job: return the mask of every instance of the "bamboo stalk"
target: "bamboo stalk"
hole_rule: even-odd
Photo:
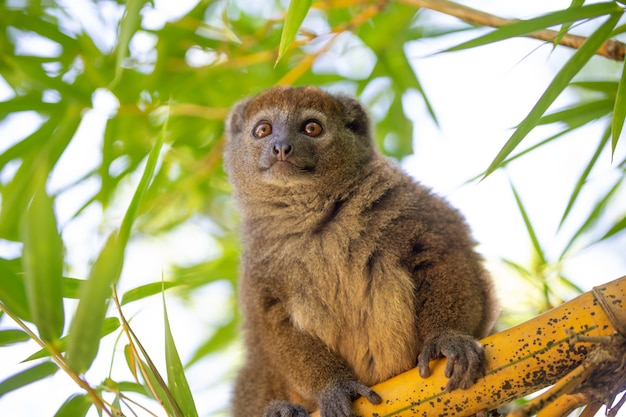
[[[384,399],[381,405],[374,405],[362,398],[355,401],[353,407],[359,416],[375,417],[445,415],[449,417],[458,416],[467,416],[486,410],[491,410],[556,383],[561,378],[580,365],[595,344],[585,341],[570,346],[568,331],[581,335],[598,337],[613,335],[626,326],[626,276],[601,286],[524,323],[481,340],[485,348],[487,363],[487,374],[468,390],[455,390],[449,393],[444,388],[447,381],[444,375],[446,359],[431,362],[432,375],[424,380],[419,375],[417,369],[410,370],[372,388]],[[317,411],[311,416],[320,416]]]
[[[445,0],[400,0],[400,2],[419,8],[428,9],[452,16],[471,24],[498,28],[516,22],[516,20],[508,19],[494,15],[460,4]],[[587,37],[570,34],[565,34],[560,40],[558,31],[548,29],[539,31],[526,35],[529,37],[549,42],[554,42],[559,39],[558,43],[563,46],[578,49],[587,39]],[[617,61],[624,61],[626,53],[626,44],[614,39],[609,39],[599,48],[596,54]]]

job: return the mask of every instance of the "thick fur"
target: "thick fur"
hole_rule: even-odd
[[[397,166],[378,153],[371,138],[369,120],[362,106],[351,97],[331,95],[313,87],[278,87],[236,104],[228,120],[225,164],[242,218],[241,230],[243,246],[239,301],[244,318],[246,361],[236,381],[233,403],[233,416],[300,416],[320,407],[323,416],[352,416],[350,401],[362,394],[375,403],[381,399],[367,387],[419,365],[422,376],[429,376],[428,361],[441,355],[448,356],[449,389],[469,387],[485,368],[482,350],[475,338],[486,336],[495,318],[495,305],[489,279],[463,217],[442,199],[408,177]],[[317,137],[307,137],[301,127],[310,119],[320,123],[324,131]],[[260,120],[272,124],[272,135],[259,139],[253,136],[254,127]],[[276,144],[289,144],[289,161],[277,161],[274,150]]]

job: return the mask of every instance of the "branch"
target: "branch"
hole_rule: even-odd
[[[449,1],[445,0],[399,0],[399,1],[412,6],[431,10],[455,17],[470,24],[497,28],[514,23],[516,20],[504,18]],[[553,43],[558,39],[559,44],[570,48],[577,49],[587,40],[587,37],[570,34],[566,34],[559,40],[559,32],[547,29],[526,35],[529,37]],[[616,61],[624,61],[626,53],[626,44],[614,39],[609,39],[601,46],[596,53],[597,54]]]
[[[358,416],[389,416],[442,415],[463,417],[490,410],[554,384],[557,389],[540,399],[540,409],[572,391],[576,394],[576,384],[585,376],[601,368],[592,358],[596,343],[588,341],[615,335],[626,322],[626,314],[622,307],[626,299],[626,276],[601,286],[524,323],[481,340],[484,347],[487,361],[487,371],[485,376],[467,390],[446,391],[445,359],[431,362],[432,375],[423,380],[415,368],[372,387],[384,399],[380,405],[373,405],[361,397],[352,404]],[[582,336],[591,336],[595,339],[581,338],[580,343],[570,344],[569,331]],[[626,382],[621,378],[614,378],[614,391],[626,390]],[[567,399],[566,404],[559,404],[558,409],[567,409],[571,403],[571,399]],[[626,353],[626,346],[618,343],[618,353]],[[605,303],[598,300],[610,301],[609,312]],[[618,366],[620,375],[624,373],[624,366]],[[311,416],[320,417],[318,411]],[[595,402],[595,398],[587,396],[590,400]],[[548,413],[543,416],[557,415]]]

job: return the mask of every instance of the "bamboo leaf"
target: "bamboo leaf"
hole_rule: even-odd
[[[237,320],[231,320],[229,323],[217,329],[217,331],[212,335],[210,339],[197,348],[189,362],[186,364],[186,369],[201,359],[212,353],[214,353],[225,347],[234,341],[239,332],[239,325]]]
[[[120,229],[120,237],[125,247],[130,235],[133,222],[134,223],[140,204],[154,174],[155,170],[168,128],[169,112],[168,112],[159,135],[148,156],[144,170],[135,192],[123,219]]]
[[[604,116],[610,114],[613,109],[614,103],[614,98],[603,98],[602,99],[584,103],[579,103],[575,104],[570,107],[544,116],[539,120],[538,125],[542,125],[559,122],[567,124],[570,127],[574,126],[579,127],[589,122],[597,120]]]
[[[618,82],[614,81],[577,81],[570,83],[571,86],[580,88],[591,91],[599,92],[605,94],[606,96],[614,98],[618,87]]]
[[[625,177],[621,176],[611,188],[600,200],[593,208],[591,212],[587,217],[587,218],[570,239],[562,252],[560,259],[564,259],[579,237],[584,233],[590,230],[598,221],[601,215],[605,210],[608,204],[620,188]],[[598,242],[592,242],[589,246],[590,246]]]
[[[86,280],[67,277],[62,277],[62,283],[63,297],[66,298],[78,299],[80,294],[80,290],[85,281]]]
[[[568,61],[559,71],[551,83],[530,112],[522,122],[488,167],[484,178],[493,172],[499,165],[517,146],[538,123],[542,116],[548,108],[566,87],[573,77],[581,70],[584,65],[595,53],[600,46],[610,34],[612,29],[619,20],[622,14],[615,13],[610,16],[587,40],[574,54]]]
[[[577,182],[571,195],[561,219],[559,226],[560,229],[567,218],[579,195],[591,171],[595,165],[600,155],[609,139],[611,132],[608,128],[603,135],[594,153]]]
[[[149,0],[128,0],[125,9],[125,11],[120,24],[118,41],[116,49],[116,65],[114,78],[111,83],[111,88],[117,85],[117,83],[121,80],[124,68],[124,61],[127,56],[129,43],[139,27],[141,22],[141,16],[140,11],[144,5]]]
[[[24,342],[30,340],[30,336],[22,330],[14,329],[9,329],[7,330],[0,330],[0,347],[14,344]]]
[[[67,357],[70,367],[81,374],[88,369],[95,358],[99,346],[100,334],[111,293],[111,286],[117,282],[121,273],[124,259],[124,252],[141,200],[147,189],[154,172],[164,140],[168,118],[166,118],[163,128],[148,156],[143,173],[120,227],[119,232],[112,233],[91,270],[89,278],[84,284],[81,290],[80,302],[70,328],[67,351]]]
[[[32,322],[32,318],[30,312],[23,280],[16,272],[11,262],[4,259],[0,259],[0,302],[10,311],[17,316],[26,321]]]
[[[164,406],[169,416],[180,417],[185,417],[171,395],[168,389],[157,370],[151,362],[147,363],[141,360],[142,368],[145,372],[143,375],[149,385],[155,390],[152,396]],[[153,391],[147,389],[148,393]]]
[[[618,86],[616,99],[615,100],[615,106],[613,111],[612,130],[612,146],[611,151],[613,156],[623,128],[624,122],[626,118],[626,64],[622,69],[621,81]]]
[[[552,12],[532,19],[518,21],[501,27],[487,34],[453,47],[447,49],[442,52],[459,51],[500,41],[515,37],[522,36],[557,25],[566,24],[582,20],[595,18],[606,15],[620,15],[624,11],[613,2],[604,2]],[[615,27],[616,21],[612,27]]]
[[[0,400],[5,394],[47,377],[53,375],[58,369],[57,365],[52,362],[43,362],[16,374],[0,382]]]
[[[185,417],[196,417],[198,416],[192,394],[185,376],[184,369],[175,345],[174,339],[172,335],[166,306],[164,292],[163,295],[164,322],[165,330],[165,349],[168,385],[174,399]]]
[[[554,42],[554,47],[556,47],[567,33],[571,27],[573,22],[568,22],[563,24],[562,24],[558,34]],[[569,10],[579,8],[583,6],[585,0],[572,0],[568,9]]]
[[[48,343],[56,343],[61,335],[65,322],[62,294],[63,244],[57,226],[52,199],[46,194],[45,187],[47,171],[44,167],[40,167],[36,175],[36,183],[33,197],[22,220],[20,232],[24,245],[22,261],[25,273],[25,286],[28,303],[33,321],[37,326],[41,339]]]
[[[78,417],[85,416],[93,404],[88,394],[75,394],[68,398],[55,413],[54,417]]]
[[[519,210],[525,224],[528,235],[530,239],[536,255],[540,264],[543,265],[547,264],[547,261],[543,249],[542,249],[536,234],[526,210],[520,197],[515,187],[511,183],[511,188],[514,194],[515,199]]]
[[[124,347],[124,355],[128,369],[129,369],[136,381],[137,379],[138,382],[137,367],[137,361],[130,344],[126,344]]]
[[[621,232],[626,229],[626,215],[625,215],[613,225],[599,241],[605,240]]]
[[[278,55],[276,60],[276,64],[280,61],[286,52],[289,46],[293,41],[311,6],[312,0],[302,0],[298,1],[291,1],[288,8],[285,19],[280,41]]]
[[[120,327],[120,320],[116,317],[109,317],[104,320],[102,327],[102,330],[100,334],[101,338],[107,335],[112,333]],[[50,356],[50,352],[47,348],[43,348],[23,360],[25,362]],[[68,337],[66,336],[60,339],[58,345],[58,352],[66,352],[67,341]]]
[[[124,248],[117,232],[113,232],[110,236],[91,269],[89,277],[82,287],[80,294],[80,300],[74,317],[71,323],[67,345],[67,361],[71,369],[78,373],[84,373],[91,365],[98,351],[101,331],[111,292],[111,286],[119,277],[122,269]]]
[[[179,282],[156,282],[154,283],[146,284],[136,288],[129,290],[122,296],[121,305],[124,305],[159,293],[166,289],[174,287],[183,284]]]

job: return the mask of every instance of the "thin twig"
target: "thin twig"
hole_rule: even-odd
[[[455,17],[468,23],[475,25],[493,27],[497,28],[517,22],[517,20],[503,18],[475,9],[446,0],[398,0],[401,2],[418,8],[422,8],[431,10]],[[528,38],[529,37],[553,43],[557,40],[560,45],[569,47],[577,50],[587,39],[587,37],[570,34],[565,35],[559,40],[559,32],[547,29],[527,34]],[[614,39],[606,40],[596,53],[597,54],[616,61],[624,61],[626,53],[626,44]]]
[[[89,384],[89,383],[76,373],[66,364],[65,359],[55,347],[47,344],[40,339],[20,318],[16,316],[1,303],[0,304],[0,310],[6,314],[29,335],[31,339],[35,341],[42,349],[47,349],[50,354],[51,359],[80,387],[88,393],[96,407],[104,412],[109,416],[113,416],[112,412],[107,407],[108,405],[114,412],[118,412],[112,405],[107,403]]]

